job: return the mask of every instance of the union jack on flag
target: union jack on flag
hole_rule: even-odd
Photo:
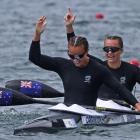
[[[21,87],[28,88],[32,88],[32,82],[30,81],[21,81]]]

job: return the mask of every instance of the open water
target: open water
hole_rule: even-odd
[[[88,38],[90,46],[90,53],[104,60],[104,57],[102,49],[104,36],[107,34],[119,35],[123,37],[124,43],[124,50],[123,59],[127,61],[133,58],[140,59],[140,0],[56,0],[0,0],[0,86],[4,87],[6,81],[17,79],[27,79],[40,81],[53,87],[60,91],[63,91],[62,83],[57,74],[43,70],[29,62],[28,55],[30,45],[35,27],[35,24],[38,18],[43,15],[47,16],[48,22],[47,29],[42,37],[41,46],[42,44],[42,52],[54,56],[60,56],[67,57],[66,49],[67,43],[63,18],[68,8],[71,7],[76,16],[76,19],[74,27],[76,34],[85,36]],[[107,140],[140,140],[140,123],[109,127],[96,127],[92,130],[70,131],[63,131],[57,134],[50,134],[40,133],[30,136],[14,136],[13,133],[15,127],[19,126],[25,122],[32,119],[48,113],[47,110],[48,105],[41,105],[36,105],[13,106],[9,107],[0,107],[0,140],[38,140],[36,139],[45,140],[59,140],[57,139],[66,140],[72,139],[79,140],[100,140],[98,139]],[[99,12],[104,13],[104,19],[99,20],[95,18],[95,14]],[[140,101],[140,95],[137,95],[137,96]]]

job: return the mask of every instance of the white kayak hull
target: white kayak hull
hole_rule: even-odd
[[[28,123],[27,123],[20,127],[15,129],[14,133],[15,135],[19,135],[24,133],[28,133],[33,132],[31,133],[41,132],[52,133],[57,132],[62,130],[77,129],[86,127],[87,129],[88,125],[90,128],[99,125],[108,126],[124,124],[140,122],[140,115],[123,114],[115,113],[105,113],[105,115],[101,116],[92,115],[92,116],[87,115],[83,115],[71,113],[65,112],[56,111],[52,111],[51,110],[50,115],[45,116],[35,119]]]
[[[140,122],[140,113],[133,115],[135,114],[130,114],[132,108],[124,107],[110,100],[106,101],[98,99],[96,105],[99,107],[112,107],[116,109],[122,109],[122,112],[114,112],[116,113],[109,111],[97,111],[92,108],[94,107],[85,107],[75,104],[74,104],[70,106],[66,106],[65,104],[61,103],[56,105],[49,108],[48,109],[50,110],[50,114],[46,116],[41,117],[33,120],[31,122],[27,123],[20,127],[15,129],[14,134],[18,135],[20,134],[32,132],[43,132],[50,133],[57,132],[61,130],[77,129],[87,127],[85,128],[90,127],[90,128],[98,125],[107,126],[108,126],[132,123]]]

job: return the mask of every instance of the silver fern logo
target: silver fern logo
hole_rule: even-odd
[[[121,84],[125,84],[126,82],[126,77],[124,76],[122,77],[120,77],[120,82]]]
[[[91,76],[89,75],[87,76],[85,76],[85,78],[84,82],[89,83],[91,82]]]

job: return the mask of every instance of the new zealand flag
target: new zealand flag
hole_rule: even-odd
[[[33,97],[41,97],[42,84],[38,82],[34,81],[21,81],[20,85],[21,83],[20,88],[20,92],[21,92],[28,96]]]
[[[7,90],[3,91],[0,91],[0,106],[7,106],[12,105],[12,101],[13,95],[11,91],[5,91]]]

